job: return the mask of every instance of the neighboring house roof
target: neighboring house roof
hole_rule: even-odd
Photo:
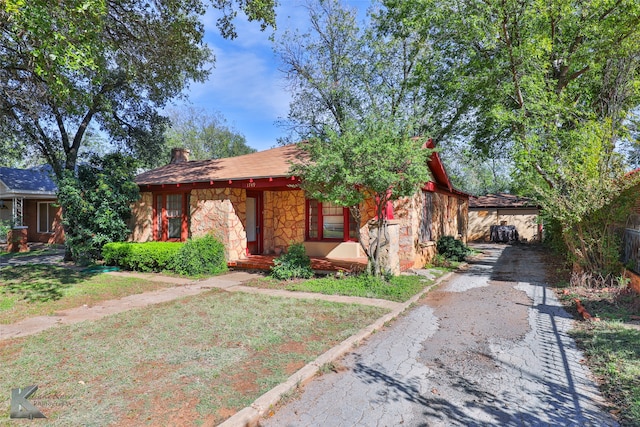
[[[530,199],[506,193],[499,193],[497,194],[490,194],[483,196],[469,198],[469,208],[534,208],[538,206]]]
[[[190,183],[216,181],[251,179],[278,177],[286,177],[290,167],[290,163],[301,158],[304,153],[294,145],[288,145],[263,151],[229,158],[189,161],[170,164],[138,175],[134,181],[139,185],[148,185]]]
[[[20,169],[4,167],[0,167],[0,184],[0,197],[27,196],[51,196],[55,195],[57,188],[51,176],[51,169],[47,165],[29,169]]]
[[[189,183],[203,183],[280,178],[289,177],[290,164],[304,158],[306,153],[293,144],[230,158],[189,161],[170,164],[139,174],[134,181],[140,186],[175,185]],[[435,184],[441,188],[460,195],[469,196],[453,188],[438,154],[434,152],[428,162]],[[426,146],[433,148],[433,143],[429,140]]]

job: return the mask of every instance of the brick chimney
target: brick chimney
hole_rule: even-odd
[[[186,162],[189,161],[190,150],[185,148],[173,148],[171,151],[171,159],[170,164]]]

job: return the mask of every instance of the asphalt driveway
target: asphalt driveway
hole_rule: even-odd
[[[426,295],[416,307],[341,360],[335,372],[324,375],[307,385],[299,397],[278,410],[275,415],[260,422],[264,426],[466,426],[472,425],[533,426],[551,425],[600,426],[617,425],[604,408],[603,401],[587,368],[581,363],[583,356],[567,333],[573,321],[545,284],[545,269],[539,248],[526,246],[480,245],[485,256],[471,263],[468,268]]]

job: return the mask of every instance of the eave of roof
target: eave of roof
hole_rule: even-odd
[[[22,194],[27,195],[33,194],[46,195],[52,195],[56,193],[57,188],[50,175],[50,171],[46,166],[29,169],[21,169],[4,167],[0,167],[0,180],[7,190],[4,194],[9,194],[18,195]]]
[[[138,175],[134,181],[139,185],[152,185],[190,183],[217,182],[256,179],[264,179],[284,177],[288,177],[291,163],[300,159],[303,154],[294,144],[263,151],[230,158],[192,161],[170,164]]]
[[[531,200],[527,198],[517,196],[512,194],[502,193],[495,194],[490,194],[483,196],[474,197],[470,198],[469,205],[470,208],[537,208],[538,206]]]
[[[138,175],[135,180],[140,187],[156,191],[161,190],[176,189],[186,185],[190,188],[219,187],[252,188],[266,188],[275,186],[279,183],[290,186],[299,182],[298,177],[291,177],[289,173],[291,164],[304,158],[307,154],[298,148],[296,144],[294,144],[236,157],[219,159],[192,161],[170,164]],[[434,150],[428,163],[437,187],[441,190],[469,198],[468,194],[453,188],[439,155]],[[434,148],[433,140],[429,139],[425,144],[425,148]]]

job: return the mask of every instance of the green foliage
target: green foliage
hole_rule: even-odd
[[[433,150],[423,148],[423,140],[411,138],[412,125],[401,122],[387,121],[383,118],[371,116],[360,122],[348,120],[344,123],[343,133],[339,134],[329,129],[324,137],[314,137],[299,146],[308,153],[307,162],[294,164],[291,169],[292,173],[301,177],[301,186],[307,193],[309,198],[332,202],[342,206],[351,207],[357,222],[361,220],[359,209],[367,199],[375,202],[378,234],[365,249],[374,275],[384,274],[385,267],[379,264],[379,255],[383,237],[386,233],[384,213],[388,202],[403,197],[413,195],[423,184],[429,180],[430,174],[427,162]]]
[[[286,31],[277,41],[276,50],[288,71],[286,77],[291,84],[292,96],[287,123],[295,134],[294,140],[306,139],[310,135],[322,135],[328,127],[338,133],[344,132],[346,120],[358,122],[371,115],[384,121],[390,118],[419,122],[424,134],[431,135],[432,118],[437,101],[444,106],[449,100],[434,95],[438,86],[416,84],[418,77],[431,74],[431,47],[427,39],[415,33],[405,37],[397,37],[378,24],[384,23],[385,17],[379,17],[374,9],[369,10],[363,23],[356,9],[339,0],[313,0],[308,2],[308,30]]]
[[[174,260],[185,243],[174,242],[116,243],[108,243],[104,246],[103,253],[106,265],[116,265],[128,270],[147,272],[159,272],[172,269],[174,265]]]
[[[105,244],[102,248],[102,256],[103,260],[106,265],[117,266],[124,266],[125,261],[131,252],[131,249],[134,243],[128,242],[114,242]]]
[[[6,242],[8,238],[8,234],[11,229],[11,221],[7,220],[3,220],[1,221],[0,222],[0,242]]]
[[[369,271],[375,275],[384,274],[388,267],[380,265],[381,246],[387,233],[383,212],[388,201],[412,194],[431,177],[426,163],[432,151],[420,149],[424,141],[410,139],[419,134],[431,136],[430,128],[433,105],[427,105],[426,100],[436,100],[431,95],[434,88],[415,83],[418,75],[428,75],[430,47],[426,37],[400,37],[372,25],[360,27],[356,11],[345,6],[338,0],[319,0],[308,3],[310,32],[286,32],[279,41],[278,53],[290,72],[286,75],[293,89],[288,119],[294,132],[309,143],[301,145],[309,154],[307,163],[293,166],[292,173],[302,177],[302,186],[311,198],[349,207],[357,222],[361,218],[360,209],[364,200],[375,200],[378,234],[364,250],[369,258]],[[373,14],[369,14],[368,22],[382,22]]]
[[[505,153],[513,160],[515,184],[538,203],[557,223],[568,254],[585,268],[599,268],[616,243],[612,236],[602,237],[611,231],[609,219],[603,226],[591,221],[621,193],[618,183],[624,174],[621,157],[616,151],[621,141],[628,138],[630,120],[640,103],[640,25],[640,3],[632,0],[578,3],[547,0],[532,2],[505,1],[494,4],[475,0],[455,3],[438,0],[416,1],[385,0],[387,26],[399,36],[416,32],[429,36],[438,66],[432,68],[433,74],[420,79],[423,85],[437,81],[451,107],[441,112],[445,123],[453,118],[446,130],[446,140],[468,139],[476,151],[486,154]]]
[[[515,189],[512,176],[513,162],[505,153],[483,153],[469,146],[468,141],[453,141],[439,147],[441,151],[441,158],[446,167],[448,175],[454,187],[471,194],[478,195],[501,193],[505,192],[510,193]]]
[[[601,321],[588,328],[584,327],[576,331],[572,331],[572,335],[586,354],[591,371],[601,380],[601,389],[606,397],[616,405],[620,419],[621,425],[630,426],[640,425],[640,331],[629,327],[618,321]]]
[[[227,265],[225,255],[225,249],[223,243],[211,235],[188,240],[185,244],[181,246],[178,252],[173,259],[172,270],[180,274],[193,276],[202,275],[212,275],[219,274],[227,270]]]
[[[184,109],[175,109],[169,110],[170,125],[165,133],[167,153],[171,152],[168,148],[186,148],[190,150],[190,159],[195,160],[216,159],[220,158],[233,157],[254,152],[255,150],[247,145],[245,137],[237,131],[230,127],[221,113],[208,113],[203,110],[197,110],[192,107]],[[164,161],[162,157],[157,157],[157,165],[163,165],[169,162]]]
[[[303,243],[292,243],[286,252],[274,260],[274,265],[271,269],[271,275],[277,279],[282,280],[287,280],[299,278],[310,278],[314,276],[314,273],[311,267],[311,261],[307,254]]]
[[[227,265],[224,250],[224,246],[219,240],[209,235],[199,238],[191,239],[184,243],[178,242],[147,242],[143,243],[121,242],[107,243],[101,251],[106,265],[115,265],[130,270],[148,272],[174,271],[179,274],[195,276],[200,275],[209,275],[218,274],[227,270]]]
[[[447,259],[452,261],[459,262],[464,261],[466,257],[471,251],[463,242],[459,240],[452,236],[443,236],[438,239],[436,246],[438,253],[443,256]]]
[[[125,240],[130,232],[127,223],[131,215],[131,204],[139,198],[139,188],[133,181],[137,163],[131,158],[116,153],[100,158],[93,156],[88,163],[78,166],[77,176],[66,170],[63,179],[58,181],[58,201],[63,210],[63,224],[65,229],[66,245],[76,262],[87,263],[100,257],[102,246],[109,242]]]
[[[164,143],[163,133],[167,121],[158,114],[168,101],[180,95],[190,82],[206,80],[212,55],[204,39],[203,17],[209,5],[219,10],[218,27],[225,37],[235,37],[234,19],[239,9],[250,19],[260,21],[263,27],[275,25],[275,0],[186,0],[146,2],[137,0],[71,0],[57,3],[46,0],[8,0],[0,3],[0,63],[0,91],[3,95],[0,118],[0,127],[6,136],[22,141],[46,159],[61,180],[63,169],[74,170],[83,145],[85,132],[95,122],[114,144],[127,149],[143,163],[152,163]]]

